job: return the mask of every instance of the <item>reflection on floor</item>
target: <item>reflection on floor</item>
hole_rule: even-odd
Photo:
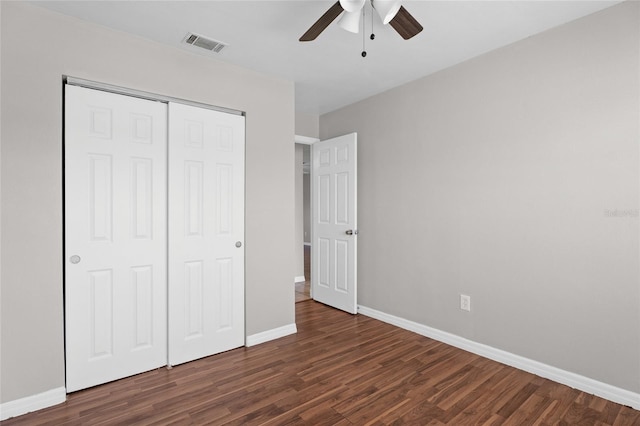
[[[295,283],[295,303],[302,301],[310,299],[310,253],[311,247],[306,245],[304,247],[304,260],[305,278],[305,282]]]

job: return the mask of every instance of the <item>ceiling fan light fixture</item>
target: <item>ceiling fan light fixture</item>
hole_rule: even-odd
[[[397,14],[401,7],[401,0],[372,0],[372,7],[376,10],[382,21],[385,25],[389,23]]]
[[[347,12],[353,12],[360,11],[364,5],[366,0],[339,0],[339,2],[342,8]]]
[[[360,11],[364,12],[363,8],[367,0],[337,0],[299,39],[300,42],[307,42],[315,39],[335,20],[342,15],[340,22],[340,26],[345,29],[354,33],[359,33]],[[405,40],[411,39],[423,30],[422,26],[401,4],[401,0],[369,0],[372,6],[380,16],[383,23],[388,24]],[[375,37],[372,34],[371,39]]]
[[[360,11],[356,11],[350,12],[345,11],[345,12],[342,16],[338,22],[338,25],[343,29],[352,33],[359,33],[360,25],[360,19],[361,15]]]

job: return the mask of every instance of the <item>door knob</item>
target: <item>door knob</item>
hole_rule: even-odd
[[[238,248],[242,247],[242,242],[238,241],[235,243],[236,248],[237,247]]]
[[[73,264],[78,264],[81,260],[80,256],[76,255],[72,255],[70,258],[70,262]]]
[[[358,230],[347,230],[345,233],[348,235],[356,235],[358,234]]]

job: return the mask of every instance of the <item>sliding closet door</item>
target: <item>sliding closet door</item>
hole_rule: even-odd
[[[74,391],[166,365],[167,356],[166,297],[166,202],[166,132],[167,108],[165,104],[73,86],[66,86],[65,115],[65,319],[67,391]]]
[[[174,365],[221,352],[244,345],[244,117],[178,104],[169,103],[169,326],[169,364]]]

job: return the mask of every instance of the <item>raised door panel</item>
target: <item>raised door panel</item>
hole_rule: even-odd
[[[184,161],[184,186],[182,191],[184,198],[184,217],[183,224],[185,231],[185,237],[201,237],[203,234],[203,206],[204,184],[203,180],[204,166],[203,162],[199,161]]]
[[[100,270],[98,271],[89,271],[87,275],[89,291],[88,317],[89,321],[86,322],[88,329],[87,337],[91,348],[88,357],[89,361],[94,361],[105,358],[112,357],[114,352],[113,347],[114,318],[113,293],[113,270]]]
[[[203,316],[203,301],[204,297],[203,288],[203,260],[197,260],[195,261],[189,261],[184,263],[184,283],[183,288],[185,301],[184,306],[185,329],[184,336],[185,340],[196,339],[200,338],[204,335]]]
[[[89,184],[88,204],[89,224],[89,237],[91,241],[112,241],[113,202],[112,181],[112,155],[88,154],[89,168],[89,174],[88,178]]]
[[[151,240],[153,237],[153,218],[154,214],[153,209],[153,161],[148,158],[131,158],[131,210],[131,230],[132,238],[137,239],[144,239]],[[162,188],[157,189],[162,191]]]
[[[134,339],[133,350],[142,350],[153,347],[154,341],[154,306],[153,301],[154,292],[163,289],[154,288],[153,269],[153,265],[144,265],[142,266],[132,267],[130,276],[131,280],[131,289],[134,300],[133,309],[133,322]]]

